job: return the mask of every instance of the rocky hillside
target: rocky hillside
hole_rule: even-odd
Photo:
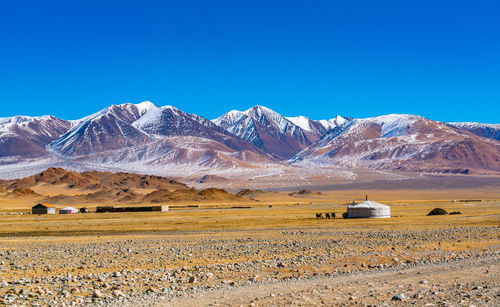
[[[380,169],[450,173],[467,173],[472,169],[500,171],[500,142],[493,140],[479,137],[467,131],[451,127],[444,123],[434,121],[414,115],[388,115],[371,118],[354,120],[332,130],[315,143],[292,158],[289,162],[301,165],[334,165],[344,167],[365,167],[375,169]]]
[[[298,152],[310,145],[320,138],[326,132],[336,125],[336,121],[313,121],[303,116],[287,118],[270,109],[260,106],[256,106],[245,111],[231,111],[217,118],[213,122],[235,135],[243,139],[248,141],[259,148],[281,160],[290,158]],[[338,122],[343,122],[340,118]]]

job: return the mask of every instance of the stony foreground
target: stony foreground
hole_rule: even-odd
[[[282,281],[271,283],[260,283],[194,295],[184,298],[176,298],[167,303],[161,302],[156,306],[292,306],[383,306],[387,305],[404,306],[408,305],[425,306],[491,306],[498,305],[499,297],[498,277],[500,273],[498,258],[488,258],[483,260],[455,261],[449,261],[435,264],[380,270],[333,276],[325,276],[299,280]]]
[[[222,232],[195,232],[171,234],[149,234],[139,235],[31,238],[4,238],[0,240],[0,304],[24,306],[49,305],[53,306],[74,305],[222,305],[280,306],[341,305],[390,305],[395,304],[425,306],[494,306],[500,304],[499,270],[500,254],[500,227],[468,227],[415,230],[372,230],[298,229]]]

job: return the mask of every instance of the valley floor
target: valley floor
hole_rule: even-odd
[[[0,215],[0,304],[8,305],[57,306],[69,305],[88,306],[110,305],[149,306],[207,306],[211,305],[244,306],[376,305],[397,304],[391,298],[402,293],[400,305],[415,305],[494,306],[500,303],[498,283],[500,254],[500,204],[495,201],[476,203],[444,203],[414,200],[392,203],[393,219],[353,219],[315,220],[315,212],[341,212],[345,207],[338,205],[278,205],[236,209],[198,208],[190,210],[174,210],[168,213],[106,214],[82,214],[67,216]],[[461,215],[425,216],[437,203],[447,210],[462,211]]]

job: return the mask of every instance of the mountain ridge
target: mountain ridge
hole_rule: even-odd
[[[67,165],[81,166],[78,169],[114,169],[119,170],[164,169],[167,174],[170,169],[187,174],[203,169],[205,174],[221,169],[232,170],[271,167],[279,169],[280,165],[307,167],[323,166],[347,168],[360,167],[364,168],[418,172],[439,172],[466,173],[471,170],[500,171],[500,124],[462,123],[445,123],[410,114],[391,114],[361,119],[355,119],[338,115],[328,120],[312,120],[304,116],[286,117],[268,108],[258,105],[243,111],[232,110],[212,120],[169,106],[158,107],[152,102],[146,101],[137,104],[127,103],[119,105],[112,105],[81,119],[69,121],[50,116],[31,117],[19,116],[0,118],[0,169],[23,169],[23,163],[30,167],[26,161],[48,161],[43,165],[53,166],[62,161]]]

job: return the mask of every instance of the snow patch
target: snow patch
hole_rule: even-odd
[[[286,119],[287,119],[297,126],[308,132],[312,132],[312,129],[310,125],[310,119],[304,116],[297,116],[295,117],[286,117]]]

